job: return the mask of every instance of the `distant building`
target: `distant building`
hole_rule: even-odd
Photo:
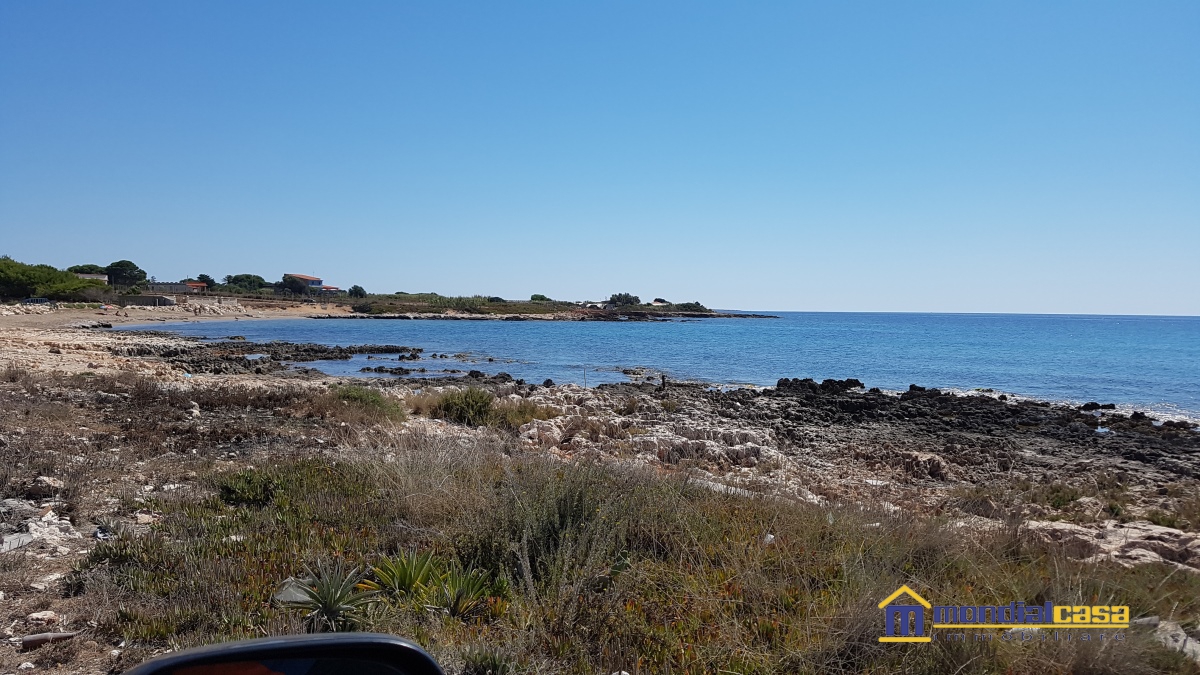
[[[300,274],[286,274],[283,276],[288,276],[296,278],[306,282],[310,289],[315,291],[320,290],[323,286],[323,280],[320,278],[312,276]]]
[[[109,283],[107,274],[75,273],[75,276],[81,279],[94,280],[100,281],[106,285]]]
[[[145,285],[145,290],[151,293],[172,294],[198,294],[203,292],[207,288],[207,284],[200,282],[152,282]]]
[[[322,279],[314,276],[299,274],[285,274],[284,276],[297,278],[303,281],[307,284],[309,293],[315,295],[336,295],[341,293],[341,289],[335,286],[325,285]]]

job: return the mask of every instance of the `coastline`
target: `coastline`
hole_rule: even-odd
[[[157,330],[134,312],[124,326],[137,331],[74,327],[94,324],[93,314],[0,318],[0,448],[17,460],[4,476],[15,496],[4,502],[20,530],[2,533],[7,559],[19,561],[19,582],[5,582],[9,601],[24,603],[13,621],[31,611],[25,604],[63,616],[101,616],[113,626],[138,625],[139,616],[96,606],[98,594],[64,592],[86,565],[90,580],[123,574],[136,563],[107,564],[114,537],[169,543],[154,555],[174,555],[177,550],[225,551],[254,570],[283,521],[305,525],[282,560],[347,550],[340,537],[327,550],[313,544],[333,530],[306,528],[311,518],[345,518],[354,532],[389,532],[385,546],[426,549],[454,540],[413,514],[505,513],[514,494],[530,495],[561,484],[576,492],[547,493],[546,509],[555,518],[561,493],[611,496],[636,487],[629,504],[602,511],[622,523],[631,512],[650,523],[648,547],[632,564],[673,574],[677,570],[655,556],[659,542],[673,535],[658,526],[703,507],[699,532],[714,532],[720,563],[679,568],[681,574],[712,574],[724,584],[727,561],[747,555],[749,571],[762,570],[761,561],[796,549],[795,566],[812,564],[812,551],[836,550],[828,536],[847,536],[846,551],[873,551],[895,557],[896,566],[930,557],[940,567],[946,551],[972,551],[972,565],[990,564],[1014,551],[1007,543],[993,553],[989,542],[1013,542],[1021,554],[1054,563],[1002,568],[1030,571],[1026,584],[1043,584],[1044,569],[1062,569],[1074,581],[1081,572],[1136,585],[1149,579],[1166,597],[1200,578],[1200,433],[1113,411],[914,387],[901,393],[865,390],[857,380],[781,379],[774,387],[719,390],[701,383],[643,381],[598,386],[526,382],[479,372],[425,380],[326,376],[308,366],[311,360],[383,353],[406,367],[417,352],[405,345],[346,346],[210,341]],[[473,389],[506,416],[479,422],[448,419],[436,410]],[[274,594],[278,582],[303,571],[275,566],[260,575],[240,572],[223,582]],[[260,485],[289,490],[287,505],[311,493],[320,507],[297,522],[268,494],[243,493]],[[161,595],[127,593],[123,602],[150,616],[161,605]],[[109,647],[80,647],[81,661],[108,663]],[[484,518],[456,532],[483,538],[497,531]],[[832,558],[821,569],[853,569],[865,558]],[[623,538],[595,574],[613,569],[626,544]],[[466,480],[443,500],[428,485]],[[249,317],[211,316],[199,320],[303,318],[282,313]],[[1139,612],[1173,610],[1169,598],[1162,607],[1143,603]],[[378,517],[378,504],[399,505],[388,517]],[[779,514],[807,514],[792,528]],[[863,591],[873,609],[882,588]],[[4,664],[26,658],[8,646]],[[871,577],[894,572],[890,557]],[[694,551],[690,537],[672,560]],[[529,475],[528,484],[495,483]],[[128,648],[128,663],[146,657]],[[158,570],[158,558],[147,559],[146,570]],[[715,598],[724,585],[704,590]]]

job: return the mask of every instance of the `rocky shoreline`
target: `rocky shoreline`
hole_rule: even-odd
[[[449,320],[472,321],[662,321],[682,319],[774,319],[779,317],[774,315],[745,313],[695,312],[661,312],[606,310],[579,310],[567,312],[559,312],[540,314],[481,314],[449,311],[445,313],[421,312],[373,314],[310,314],[305,318],[316,319],[367,319],[390,320]]]

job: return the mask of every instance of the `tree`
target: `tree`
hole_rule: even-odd
[[[352,285],[348,291],[348,295],[353,298],[365,298],[367,294],[365,290],[362,286],[358,285]]]
[[[637,305],[641,304],[640,297],[627,293],[619,293],[611,295],[609,302],[618,306]]]
[[[656,297],[653,302],[655,303],[666,304],[670,304],[668,301],[663,298],[659,297]]]
[[[115,286],[132,286],[146,281],[147,277],[147,273],[130,260],[120,260],[110,264],[104,269],[104,273],[108,274],[110,283]]]
[[[280,283],[281,288],[296,294],[303,295],[309,293],[309,286],[307,281],[298,278],[290,275],[284,275]]]
[[[260,289],[272,285],[262,277],[254,274],[239,274],[225,276],[225,285],[232,286],[249,291],[256,291]]]
[[[16,261],[4,255],[0,260],[0,297],[18,298],[25,297],[42,297],[65,300],[79,298],[84,290],[104,286],[99,280],[80,279],[70,272],[59,270],[49,265],[27,265]]]
[[[212,277],[206,274],[201,274],[196,277],[198,282],[205,283],[209,290],[213,289],[217,284],[216,280]]]
[[[95,264],[83,264],[69,267],[65,271],[76,274],[106,274],[106,269],[102,266]]]
[[[552,302],[551,298],[545,295],[541,294],[533,294],[530,299],[533,302]]]

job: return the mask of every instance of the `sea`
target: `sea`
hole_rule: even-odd
[[[1143,410],[1164,419],[1200,419],[1200,317],[1061,315],[778,312],[771,319],[731,318],[596,322],[432,320],[290,319],[155,323],[152,328],[215,340],[237,335],[258,342],[279,341],[333,345],[394,344],[423,348],[425,359],[393,363],[360,355],[348,361],[329,361],[303,364],[334,375],[381,377],[359,370],[380,365],[427,369],[415,376],[446,376],[446,371],[504,373],[531,382],[575,383],[590,386],[664,374],[671,380],[704,382],[716,387],[771,386],[781,377],[858,378],[868,387],[902,391],[912,384],[963,392],[977,391],[1072,404],[1088,402],[1115,403],[1122,410]],[[447,354],[451,359],[427,358],[433,354]]]

